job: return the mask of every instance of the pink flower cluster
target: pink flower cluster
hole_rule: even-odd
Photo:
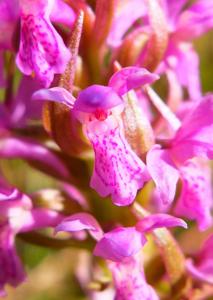
[[[105,299],[124,300],[146,300],[169,299],[170,294],[164,295],[159,282],[167,282],[174,286],[183,279],[190,281],[190,288],[180,287],[180,299],[193,299],[194,292],[198,286],[202,295],[205,285],[211,286],[213,282],[213,258],[212,211],[213,205],[210,161],[213,157],[213,93],[202,94],[199,70],[199,58],[192,41],[213,28],[213,2],[209,0],[196,0],[192,2],[185,0],[98,0],[94,1],[54,0],[0,0],[0,85],[5,92],[0,105],[0,158],[6,162],[17,158],[27,162],[32,167],[53,178],[56,187],[53,191],[49,186],[34,191],[21,187],[5,175],[4,167],[0,172],[0,295],[5,295],[5,285],[9,284],[15,287],[25,280],[25,272],[15,246],[15,238],[49,227],[53,228],[52,239],[63,245],[63,239],[58,239],[58,232],[68,232],[68,240],[72,239],[76,246],[92,250],[93,258],[100,257],[105,261],[105,268],[111,272],[111,281],[105,292],[113,293]],[[183,230],[169,232],[166,228],[179,227],[186,228],[189,220],[189,229],[209,237],[197,253],[187,255],[178,243],[178,235],[184,235]],[[164,265],[163,272],[156,282],[147,276],[146,257],[151,261],[159,254]],[[78,279],[90,299],[104,299],[99,292],[88,290],[88,284]],[[166,97],[161,97],[154,91],[159,79],[166,82]],[[58,192],[64,204],[56,209],[54,205]],[[144,249],[153,241],[155,250],[148,255]],[[77,211],[71,206],[67,213],[65,203],[75,203]]]

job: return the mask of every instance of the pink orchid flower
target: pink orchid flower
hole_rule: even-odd
[[[179,215],[186,216],[197,220],[199,224],[199,228],[203,230],[210,226],[212,221],[210,211],[212,207],[212,199],[210,187],[210,180],[208,168],[203,168],[197,160],[191,159],[200,157],[206,159],[213,159],[213,141],[212,137],[213,121],[213,96],[210,94],[202,99],[200,103],[195,105],[194,107],[184,119],[180,127],[172,139],[163,141],[164,147],[156,145],[147,153],[147,167],[150,174],[156,185],[157,192],[164,204],[169,205],[173,200],[175,195],[177,182],[179,178],[183,181],[182,193],[176,208]],[[186,211],[190,208],[190,216]]]
[[[199,100],[201,97],[201,85],[199,77],[199,57],[194,48],[191,42],[194,39],[204,34],[213,27],[213,5],[212,1],[204,0],[197,0],[190,6],[185,9],[184,8],[188,1],[186,0],[162,0],[163,7],[167,18],[168,26],[170,33],[170,37],[166,53],[163,61],[159,69],[160,71],[161,69],[173,71],[179,82],[182,86],[187,88],[191,99]]]
[[[72,232],[88,230],[90,234],[97,242],[93,252],[95,256],[99,256],[107,260],[109,268],[112,272],[116,290],[115,300],[127,300],[131,299],[135,300],[139,299],[150,300],[155,300],[159,299],[153,288],[147,284],[140,261],[137,256],[146,242],[145,233],[161,227],[170,227],[181,226],[185,228],[187,227],[186,223],[182,220],[165,214],[158,214],[146,217],[138,222],[134,227],[118,227],[106,233],[103,232],[100,226],[93,216],[87,213],[78,213],[64,219],[56,228],[56,232],[63,231]]]
[[[0,214],[1,215],[0,224],[0,296],[5,296],[4,285],[9,284],[15,287],[25,279],[25,273],[20,259],[16,251],[15,242],[15,237],[18,233],[30,231],[46,227],[56,226],[63,218],[56,212],[41,208],[33,209],[31,200],[27,195],[23,194],[16,189],[10,186],[0,177]]]
[[[213,235],[211,235],[205,242],[200,250],[195,257],[195,261],[192,260],[194,259],[188,259],[186,265],[188,271],[194,278],[198,280],[198,282],[206,282],[210,284],[213,284],[213,250],[212,252],[213,246]]]
[[[50,14],[53,9],[55,1],[45,0],[34,1],[24,0],[20,0],[21,20],[21,37],[19,50],[16,61],[17,65],[24,74],[30,75],[34,72],[36,76],[41,80],[46,87],[48,87],[52,81],[55,73],[63,73],[70,56],[69,50],[66,47],[61,37],[54,28],[50,21]]]
[[[74,116],[83,124],[86,135],[90,141],[95,153],[95,161],[93,174],[90,183],[91,187],[94,188],[103,198],[111,194],[114,205],[122,206],[132,204],[138,189],[140,189],[149,178],[145,165],[132,149],[125,138],[121,118],[121,114],[124,108],[124,102],[122,98],[129,90],[133,89],[145,84],[151,83],[156,80],[158,76],[149,72],[145,69],[133,67],[127,67],[115,73],[111,78],[108,86],[97,85],[93,85],[80,92],[76,100],[68,91],[61,88],[44,89],[34,93],[33,98],[35,99],[56,101],[64,104],[70,107]]]
[[[66,65],[70,57],[70,54],[61,37],[55,29],[51,22],[52,21],[61,23],[71,27],[75,20],[75,14],[71,8],[61,0],[19,0],[21,1],[13,0],[10,1],[2,0],[0,4],[0,29],[1,33],[0,40],[0,50],[10,49],[11,51],[14,47],[14,36],[18,28],[19,18],[21,22],[21,28],[19,50],[16,59],[17,67],[26,75],[34,74],[36,78],[40,80],[44,86],[48,87],[52,81],[55,73],[63,73]]]

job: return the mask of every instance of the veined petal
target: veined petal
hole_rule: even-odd
[[[116,292],[115,300],[137,300],[141,299],[146,300],[159,300],[159,298],[154,290],[146,281],[142,267],[140,266],[140,262],[135,258],[132,257],[125,262],[117,263],[113,262],[109,265],[112,272],[113,278],[115,284]]]
[[[211,183],[211,170],[206,161],[198,160],[188,160],[184,165],[180,167],[180,175],[182,182],[182,189],[181,194],[178,200],[175,208],[175,212],[178,216],[182,216],[197,221],[199,226],[199,230],[204,230],[211,226],[213,219],[211,215],[211,210],[213,206],[213,201]]]
[[[134,67],[125,67],[127,68],[123,68],[115,73],[110,79],[108,85],[111,87],[121,96],[129,91],[129,90],[134,89],[146,84],[150,84],[159,79],[159,76],[150,72],[144,68]]]
[[[183,121],[182,125],[174,138],[171,142],[171,147],[170,151],[173,158],[179,162],[183,162],[189,159],[197,156],[200,157],[204,157],[209,159],[213,159],[213,134],[212,136],[213,128],[213,95],[209,94],[200,101]]]
[[[146,241],[145,236],[138,231],[133,227],[119,227],[104,234],[102,238],[96,245],[94,251],[94,255],[102,257],[102,258],[118,262],[123,260],[128,257],[132,256],[141,250]]]
[[[159,145],[156,145],[148,152],[147,157],[147,167],[150,174],[152,178],[156,185],[157,191],[157,192],[163,203],[168,204],[172,202],[174,198],[176,190],[176,185],[179,177],[179,173],[173,162],[171,158],[168,150],[165,150],[161,149]]]
[[[141,220],[136,224],[136,228],[137,230],[142,232],[151,231],[157,228],[166,227],[173,227],[180,226],[186,228],[187,228],[187,225],[182,219],[176,218],[167,214],[155,214],[146,217]]]
[[[30,0],[19,0],[20,10],[21,8],[21,13],[25,15],[32,14],[36,16],[36,15],[43,14],[49,14],[53,6],[54,0],[53,1],[49,0],[36,0],[38,1]]]
[[[14,243],[14,235],[11,229],[6,225],[0,225],[0,296],[5,296],[6,294],[4,290],[4,285],[9,284],[15,287],[22,282],[25,278],[25,273],[22,266],[21,262],[16,252],[15,246]]]
[[[119,206],[124,206],[132,203],[136,195],[138,189],[140,189],[149,178],[145,165],[133,151],[127,142],[122,131],[122,128],[115,118],[112,116],[103,121],[95,121],[90,123],[87,127],[87,135],[92,144],[95,154],[95,162],[94,169],[90,184],[103,198],[111,194],[113,203]]]
[[[96,220],[93,216],[87,213],[78,213],[66,218],[56,227],[55,231],[57,232],[61,231],[72,232],[76,232],[84,230],[88,230],[92,237],[96,240],[100,240],[103,235],[103,232],[100,226]]]
[[[70,57],[70,53],[64,44],[62,39],[50,22],[48,13],[49,5],[45,4],[48,1],[38,1],[40,6],[37,9],[37,14],[31,14],[28,12],[29,8],[29,3],[25,1],[22,6],[21,29],[21,38],[19,50],[16,60],[17,65],[24,74],[31,75],[33,71],[34,73],[47,88],[52,81],[55,73],[61,73],[63,72]],[[47,11],[44,11],[46,7]]]
[[[55,88],[45,89],[41,89],[35,92],[32,97],[32,100],[38,100],[51,101],[61,103],[71,108],[72,108],[75,101],[75,98],[65,89],[61,87],[53,87]]]

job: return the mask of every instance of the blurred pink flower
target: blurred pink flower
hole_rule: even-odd
[[[100,226],[92,215],[85,213],[80,213],[64,219],[56,228],[56,232],[62,231],[71,232],[88,230],[89,232],[97,242],[93,252],[95,256],[99,256],[107,260],[109,268],[112,272],[116,293],[115,300],[128,300],[132,299],[157,300],[158,298],[157,294],[151,286],[147,284],[141,264],[137,257],[138,254],[146,242],[145,233],[160,227],[170,227],[181,226],[185,228],[187,227],[186,223],[182,220],[165,214],[159,214],[148,216],[141,220],[133,227],[118,227],[106,233],[103,232]]]
[[[195,257],[195,259],[188,259],[186,263],[186,266],[189,273],[198,281],[202,281],[206,282],[210,284],[213,284],[213,250],[212,252],[213,246],[213,235],[211,235],[205,242],[201,249],[200,250]]]
[[[188,161],[192,158],[201,157],[208,159],[213,159],[213,141],[212,137],[213,123],[213,96],[210,94],[202,99],[200,103],[196,104],[184,119],[181,126],[177,131],[175,135],[172,139],[163,141],[164,147],[156,145],[148,152],[147,159],[147,167],[150,174],[156,185],[158,194],[162,201],[168,205],[173,201],[175,195],[177,182],[179,178],[183,181],[184,203],[182,196],[179,200],[179,214],[182,205],[191,207],[190,218],[197,220],[201,229],[206,229],[211,223],[210,211],[212,207],[212,201],[210,189],[210,180],[205,170],[195,162]],[[185,208],[182,207],[182,215],[186,215]],[[205,190],[205,197],[203,193]]]

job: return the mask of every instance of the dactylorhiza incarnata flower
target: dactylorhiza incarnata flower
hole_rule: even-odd
[[[200,102],[195,104],[189,114],[186,115],[180,127],[175,134],[173,138],[164,140],[165,146],[156,145],[147,153],[147,167],[152,178],[155,182],[160,201],[164,202],[165,205],[169,205],[173,200],[175,195],[178,179],[180,178],[183,184],[182,188],[182,192],[176,206],[175,211],[179,216],[185,216],[197,221],[201,230],[204,230],[211,226],[212,222],[211,210],[212,208],[212,195],[209,165],[207,164],[208,160],[213,158],[213,142],[212,138],[213,118],[213,96],[210,94],[202,98]]]
[[[41,82],[43,86],[48,87],[53,79],[55,73],[63,73],[67,63],[70,58],[70,53],[63,40],[50,21],[53,21],[63,24],[71,28],[75,20],[75,14],[71,8],[61,0],[19,0],[21,1],[13,0],[10,1],[2,0],[0,4],[0,17],[1,15],[0,30],[2,33],[7,32],[7,34],[1,34],[0,41],[0,45],[5,49],[13,49],[13,36],[18,27],[17,25],[20,20],[21,25],[19,49],[16,58],[16,64],[23,74],[28,75],[34,74],[37,79]]]
[[[55,226],[63,220],[62,216],[56,212],[43,208],[34,208],[31,199],[26,195],[22,193],[14,187],[10,186],[0,176],[0,213],[1,217],[0,222],[0,297],[6,295],[4,288],[7,283],[15,287],[25,279],[25,273],[20,259],[17,253],[15,245],[15,238],[16,234],[35,230],[46,227],[51,227]]]
[[[136,300],[140,299],[149,300],[158,300],[159,298],[155,291],[146,281],[142,265],[140,259],[138,259],[139,252],[146,242],[145,234],[157,228],[166,227],[173,227],[178,226],[187,227],[186,223],[182,220],[165,214],[159,214],[148,216],[136,223],[136,225],[132,227],[118,227],[106,233],[105,234],[99,224],[93,216],[87,213],[78,213],[64,219],[56,228],[56,232],[64,231],[72,233],[87,230],[90,234],[97,242],[93,252],[95,256],[99,256],[107,260],[108,266],[112,273],[116,291],[115,300]]]
[[[132,89],[152,82],[159,78],[156,74],[152,74],[143,68],[129,67],[121,70],[114,74],[111,78],[108,86],[97,85],[93,85],[80,92],[76,100],[69,92],[61,88],[52,88],[48,90],[41,90],[34,93],[33,98],[43,100],[50,100],[63,103],[70,107],[74,116],[83,124],[86,135],[90,141],[94,150],[95,156],[95,161],[93,173],[90,184],[102,197],[112,196],[113,203],[119,206],[123,206],[131,204],[135,198],[138,189],[142,188],[145,182],[150,179],[144,163],[135,153],[131,148],[125,138],[122,125],[121,114],[124,108],[124,103],[122,96]]]

